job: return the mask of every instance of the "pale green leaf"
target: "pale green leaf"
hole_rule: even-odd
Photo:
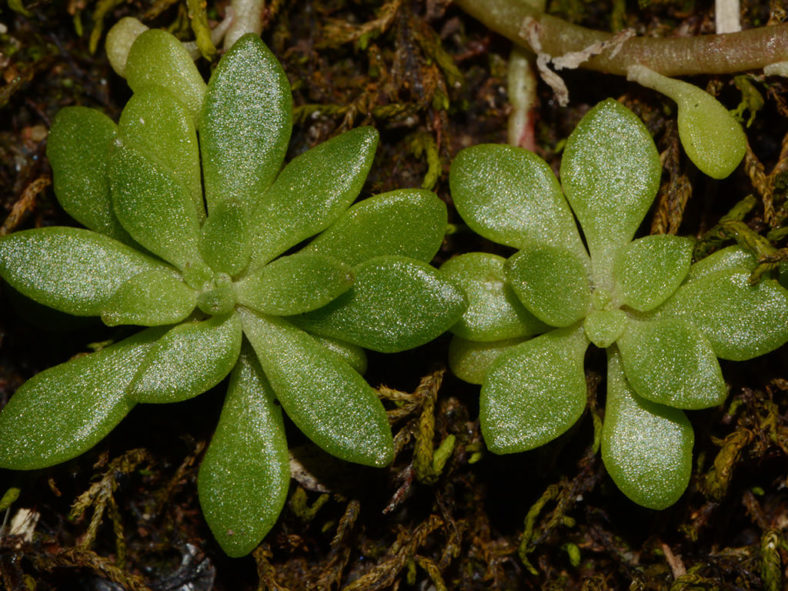
[[[68,214],[88,228],[127,243],[132,240],[116,218],[112,209],[108,173],[109,148],[117,135],[117,128],[114,122],[98,110],[81,107],[67,107],[60,110],[56,116],[47,141],[47,155],[53,171],[53,187],[59,203]]]
[[[488,449],[497,454],[526,451],[545,444],[567,431],[581,417],[586,405],[587,390],[584,369],[584,356],[588,343],[581,329],[558,329],[517,345],[498,357],[489,370],[481,390],[480,417],[482,433]]]
[[[154,163],[132,146],[118,142],[111,151],[109,173],[113,205],[114,210],[121,224],[138,243],[182,270],[201,261],[198,247],[200,219],[187,189],[177,182],[170,173]]]
[[[683,147],[691,161],[704,173],[713,178],[720,179],[727,177],[735,170],[744,156],[747,146],[747,139],[743,129],[730,112],[714,97],[700,88],[686,82],[666,77],[640,65],[636,65],[629,68],[627,72],[628,77],[673,99],[678,104],[678,132]]]
[[[247,350],[241,356],[232,374],[218,425],[200,466],[198,477],[198,493],[203,514],[214,536],[226,554],[232,557],[245,556],[257,546],[275,523],[285,503],[290,479],[287,444],[281,410],[253,352]]]
[[[548,327],[524,308],[506,281],[504,270],[505,259],[497,255],[479,252],[473,252],[454,257],[442,265],[440,272],[457,284],[464,292],[468,301],[468,307],[462,317],[451,329],[454,334],[464,339],[475,341],[495,341],[528,336],[545,331]]]
[[[588,245],[596,276],[604,280],[609,276],[617,251],[630,241],[649,208],[659,188],[661,169],[658,153],[650,134],[640,119],[628,109],[612,99],[606,99],[594,107],[585,115],[568,139],[561,163],[561,179],[566,197],[579,221]]]
[[[341,459],[366,465],[381,467],[387,465],[393,458],[393,440],[384,409],[375,392],[362,377],[333,352],[329,351],[310,336],[282,319],[262,316],[241,308],[244,332],[255,350],[267,377],[286,413],[311,440],[323,449]]]
[[[563,246],[580,257],[585,252],[575,222],[556,178],[549,166],[540,158],[531,152],[511,146],[489,144],[475,146],[462,150],[453,161],[450,170],[450,186],[453,201],[464,221],[477,233],[500,244],[521,248],[534,241]]]
[[[320,144],[295,158],[287,164],[268,191],[261,197],[253,218],[253,265],[259,266],[295,245],[327,228],[342,215],[358,196],[372,164],[378,140],[378,133],[372,127],[361,127],[347,132]]]
[[[251,214],[255,205],[279,172],[287,149],[291,130],[292,97],[288,80],[280,64],[258,36],[249,34],[240,38],[220,61],[211,77],[200,115],[199,126],[206,201],[210,215],[217,202],[234,198]]]
[[[708,273],[684,284],[657,312],[662,316],[682,318],[698,327],[708,340],[717,357],[738,361],[750,359],[777,349],[788,341],[788,291],[772,279],[763,279],[756,286],[749,283],[750,270],[741,268],[737,270],[724,269]]]
[[[205,214],[203,202],[198,142],[193,118],[184,105],[165,89],[157,86],[149,86],[138,90],[129,100],[124,108],[118,125],[120,136],[125,143],[132,146],[172,176],[173,180],[183,186],[191,197],[194,206],[200,220],[204,220]]]
[[[149,329],[97,352],[68,361],[37,374],[17,390],[0,414],[0,467],[19,470],[39,469],[64,462],[85,452],[101,440],[121,421],[135,404],[125,396],[125,390],[153,343],[162,334],[162,329]]]
[[[510,286],[523,304],[535,317],[552,326],[563,327],[571,325],[584,317],[588,313],[591,300],[591,291],[587,269],[583,261],[564,248],[543,243],[527,246],[509,259],[505,267],[506,277]]]
[[[137,92],[148,86],[159,86],[164,88],[183,103],[195,120],[200,110],[206,90],[206,85],[189,54],[182,44],[173,35],[162,30],[151,29],[141,33],[132,45],[127,58],[124,72],[127,82],[133,91]]]
[[[625,379],[620,359],[615,349],[608,349],[608,359],[607,397],[601,444],[602,459],[609,474],[620,490],[633,501],[647,508],[661,510],[675,503],[683,493],[688,485],[692,469],[692,450],[694,439],[692,426],[683,411],[650,402],[640,397],[634,392]]]
[[[290,315],[308,312],[325,305],[349,289],[353,282],[354,276],[351,267],[330,257],[306,253],[297,254],[279,258],[236,283],[235,287],[239,303],[266,314],[277,315]]]
[[[707,276],[720,271],[740,271],[746,269],[751,270],[755,268],[757,261],[753,255],[741,247],[735,245],[721,249],[702,259],[692,265],[685,280],[685,284]]]
[[[673,407],[687,409],[699,409],[720,405],[728,394],[718,361],[711,346],[701,332],[692,324],[679,319],[662,319],[644,322],[630,321],[626,329],[617,342],[627,380],[639,396],[648,400]]]
[[[232,198],[218,202],[213,208],[210,215],[202,226],[199,245],[200,253],[209,266],[216,271],[225,273],[231,276],[236,276],[246,269],[249,262],[251,251],[249,239],[249,225],[247,215],[242,206]]]
[[[693,239],[669,235],[652,235],[635,240],[626,246],[619,255],[614,265],[614,275],[623,303],[637,311],[648,311],[658,306],[674,293],[686,276],[691,264],[693,244]]]
[[[354,205],[334,224],[309,244],[304,251],[333,257],[353,266],[374,257],[386,255],[397,255],[410,257],[427,263],[434,257],[440,247],[447,228],[447,212],[445,204],[432,192],[418,189],[400,189],[368,198]]]
[[[592,310],[589,315],[585,318],[583,325],[586,336],[593,344],[600,348],[606,348],[616,342],[628,325],[629,319],[626,313],[619,309],[614,309],[610,310]]]
[[[214,316],[204,321],[183,323],[173,328],[151,349],[129,388],[128,395],[135,402],[156,403],[178,402],[197,396],[215,386],[227,376],[234,366],[240,353],[242,337],[241,323],[237,313],[226,317]]]
[[[196,306],[197,294],[181,280],[176,272],[156,269],[137,274],[119,287],[102,310],[101,317],[104,323],[110,326],[125,324],[134,324],[146,326],[157,326],[177,323],[189,316]]]
[[[479,342],[467,340],[454,335],[450,343],[448,353],[448,360],[449,366],[454,374],[461,379],[469,383],[481,385],[494,361],[502,354],[523,341],[519,338],[488,342]]]
[[[460,317],[466,306],[465,297],[456,285],[443,277],[436,269],[422,262],[399,256],[385,256],[371,259],[354,267],[355,281],[350,289],[327,305],[312,312],[293,318],[299,325],[316,334],[340,339],[378,352],[396,352],[416,347],[432,340],[450,328]]]
[[[171,268],[105,235],[79,228],[63,227],[48,227],[13,233],[0,238],[0,275],[19,292],[40,303],[60,311],[79,316],[99,315],[118,288],[130,278],[144,271],[159,270],[167,271]]]

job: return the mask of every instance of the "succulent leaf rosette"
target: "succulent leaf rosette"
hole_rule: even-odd
[[[374,156],[378,134],[370,127],[357,128],[316,146],[283,165],[291,131],[291,93],[285,73],[269,49],[254,35],[243,36],[220,61],[207,86],[179,41],[161,30],[142,33],[130,48],[124,74],[134,93],[116,124],[99,111],[80,107],[64,108],[55,119],[48,144],[57,198],[67,213],[88,228],[48,227],[17,232],[0,239],[0,274],[16,290],[42,304],[76,316],[99,316],[108,326],[139,325],[149,328],[110,346],[37,374],[18,390],[0,415],[0,467],[24,470],[46,467],[82,454],[105,436],[138,403],[176,403],[208,391],[230,375],[224,408],[198,474],[201,508],[216,538],[227,554],[240,557],[253,549],[276,521],[286,497],[290,477],[282,411],[317,445],[343,460],[382,467],[393,459],[392,435],[384,409],[373,388],[362,377],[366,362],[363,347],[382,352],[402,351],[432,340],[457,321],[466,306],[462,291],[428,264],[440,246],[447,224],[445,204],[427,190],[397,190],[353,203],[360,192]]]
[[[450,347],[450,363],[457,376],[481,385],[480,420],[485,443],[494,453],[513,453],[537,448],[566,432],[585,411],[587,392],[583,358],[590,343],[608,351],[607,397],[602,438],[602,459],[613,480],[626,495],[643,506],[661,510],[675,502],[687,487],[691,471],[693,430],[683,410],[713,407],[726,399],[726,387],[717,358],[743,361],[773,350],[788,342],[788,292],[771,278],[752,286],[748,280],[755,261],[743,250],[732,246],[692,265],[693,240],[665,234],[632,239],[657,193],[662,170],[655,145],[643,123],[629,110],[610,98],[589,111],[568,139],[561,164],[561,186],[544,160],[522,149],[500,145],[479,145],[461,151],[449,171],[452,197],[466,224],[481,236],[518,250],[510,259],[482,252],[464,254],[447,261],[440,270],[464,286],[470,305],[460,322],[452,329],[455,335]],[[573,212],[582,228],[585,244],[573,219]]]

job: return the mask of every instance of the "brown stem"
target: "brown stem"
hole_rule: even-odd
[[[580,67],[624,76],[628,67],[635,64],[641,64],[666,76],[677,76],[701,74],[722,74],[762,68],[767,65],[788,60],[788,24],[746,30],[736,33],[675,38],[633,38],[621,43],[616,54],[611,56],[613,50],[609,49],[583,63]],[[454,0],[458,6],[490,28],[520,45],[532,49],[521,32],[523,24],[528,17],[537,21],[541,28],[540,40],[543,52],[555,57],[584,49],[593,44],[610,40],[611,34],[578,26],[545,14],[529,5],[525,0]]]

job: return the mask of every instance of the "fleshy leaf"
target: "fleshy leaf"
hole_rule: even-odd
[[[647,401],[636,394],[626,381],[620,359],[615,349],[609,349],[607,397],[601,444],[602,459],[609,474],[620,490],[633,501],[650,509],[661,510],[675,503],[685,491],[691,475],[694,437],[692,426],[683,411]]]
[[[188,190],[176,181],[171,174],[150,160],[132,146],[118,142],[111,153],[109,171],[113,208],[121,224],[138,243],[182,270],[189,265],[201,260],[198,249],[200,220]]]
[[[140,273],[128,280],[115,292],[101,312],[102,321],[109,326],[125,324],[134,324],[146,326],[157,326],[177,323],[189,316],[196,306],[197,294],[181,280],[174,271],[166,271],[157,269]]]
[[[216,271],[225,273],[231,276],[235,276],[242,272],[248,265],[251,252],[249,240],[249,225],[246,212],[238,202],[232,199],[228,199],[218,202],[213,208],[211,214],[202,226],[199,247],[201,255],[208,265]]]
[[[595,276],[606,281],[618,250],[630,241],[649,208],[658,190],[661,174],[661,166],[655,145],[646,127],[636,115],[613,99],[607,99],[594,107],[585,115],[568,139],[561,164],[561,179],[566,197],[578,219],[586,239],[594,266]]]
[[[121,138],[171,174],[174,180],[186,189],[192,200],[199,219],[204,219],[205,215],[203,203],[198,143],[193,118],[184,105],[163,88],[153,86],[140,89],[131,97],[124,108],[118,125]]]
[[[289,82],[280,64],[258,36],[249,33],[240,38],[220,61],[211,77],[200,115],[199,127],[206,201],[209,215],[218,201],[234,198],[251,214],[261,194],[267,189],[281,168],[290,138],[292,101]]]
[[[352,269],[347,265],[329,257],[306,253],[299,253],[294,255],[279,258],[235,284],[236,292],[240,303],[265,314],[276,315],[290,315],[308,312],[325,305],[349,289],[353,282],[354,277]]]
[[[311,440],[326,451],[341,459],[366,465],[383,467],[393,459],[393,440],[384,409],[375,392],[366,381],[337,355],[324,347],[307,334],[281,319],[261,316],[245,309],[240,309],[244,331],[255,350],[267,377],[286,413]]]
[[[162,30],[150,29],[140,34],[133,43],[128,55],[124,71],[127,82],[133,91],[137,92],[148,86],[159,86],[164,88],[183,103],[195,119],[200,110],[206,90],[206,85],[189,54],[180,42],[173,35]]]
[[[663,319],[645,322],[631,321],[617,342],[627,380],[639,396],[648,400],[677,408],[696,409],[707,408],[721,404],[727,395],[726,385],[718,362],[710,345],[701,332],[692,324],[679,319]]]
[[[583,261],[564,248],[545,244],[527,246],[508,260],[506,266],[506,277],[509,284],[519,299],[534,316],[551,326],[562,327],[569,326],[584,317],[588,312],[591,301],[591,291],[588,274]]]
[[[175,327],[159,340],[147,356],[128,390],[128,396],[137,402],[154,403],[178,402],[198,395],[212,388],[224,379],[234,367],[240,352],[242,337],[241,323],[237,314],[224,317],[215,316],[201,322],[184,323]]]
[[[534,241],[563,246],[579,257],[585,253],[575,222],[556,178],[549,166],[540,158],[531,152],[511,146],[489,144],[475,146],[462,150],[453,161],[450,170],[450,186],[453,200],[461,216],[471,229],[482,236],[501,244],[521,248]]]
[[[447,212],[445,204],[432,192],[418,189],[400,189],[368,198],[354,205],[335,223],[311,242],[303,251],[331,256],[353,266],[372,258],[387,255],[401,255],[429,263],[440,247],[447,228]]]
[[[370,127],[361,127],[342,134],[318,145],[295,158],[287,164],[271,187],[261,198],[253,219],[253,251],[254,265],[259,266],[293,246],[327,228],[340,217],[357,197],[371,167],[378,141],[377,131]]]
[[[743,248],[734,245],[721,249],[702,259],[692,265],[684,283],[686,284],[720,271],[740,271],[745,269],[752,270],[756,266],[757,262],[754,256]]]
[[[788,341],[788,291],[772,279],[763,279],[756,286],[749,283],[750,272],[746,269],[712,271],[684,284],[657,312],[663,317],[679,317],[696,325],[708,340],[716,356],[725,359],[738,361],[751,359],[777,349]]]
[[[497,358],[489,370],[481,390],[480,409],[481,430],[488,449],[499,454],[526,451],[543,445],[564,433],[580,418],[586,406],[587,389],[583,363],[588,342],[580,329],[558,329],[517,345]]]
[[[40,303],[60,311],[79,316],[99,315],[118,288],[129,279],[141,272],[155,270],[167,270],[171,268],[105,235],[79,228],[63,227],[48,227],[17,232],[0,238],[0,275],[19,292]]]
[[[661,75],[641,65],[636,65],[629,68],[627,72],[628,78],[664,94],[676,102],[678,106],[678,128],[680,140],[689,158],[702,172],[715,179],[721,179],[730,175],[740,163],[746,151],[747,145],[747,138],[741,126],[726,108],[714,97],[700,88],[688,83]]]
[[[629,319],[626,313],[619,309],[613,309],[611,310],[593,310],[585,319],[583,325],[586,336],[594,345],[600,348],[606,348],[616,342],[628,325]]]
[[[378,352],[396,352],[420,346],[442,334],[458,320],[466,306],[465,298],[461,290],[432,267],[424,263],[400,256],[386,256],[371,259],[354,267],[355,281],[349,290],[325,306],[312,312],[293,318],[299,325],[316,334],[340,339]]]
[[[638,311],[648,311],[658,306],[674,293],[686,276],[691,265],[693,241],[688,238],[669,235],[652,235],[635,240],[626,246],[621,252],[614,266],[614,276],[624,304]]]
[[[162,334],[162,329],[149,329],[97,352],[68,361],[37,374],[20,387],[0,414],[0,467],[21,470],[39,469],[63,462],[82,454],[101,440],[121,421],[135,404],[125,396],[125,390],[153,343]]]
[[[108,176],[109,147],[117,136],[117,127],[114,122],[98,110],[82,107],[66,107],[57,113],[47,141],[47,154],[52,168],[54,190],[60,204],[69,215],[90,229],[127,243],[132,240],[116,218],[112,209]]]
[[[461,338],[476,341],[495,341],[528,336],[545,331],[548,327],[524,308],[512,290],[506,283],[504,272],[505,258],[493,254],[478,252],[473,252],[457,256],[444,263],[440,269],[441,273],[461,287],[468,300],[468,307],[462,317],[450,330]]]
[[[448,362],[451,369],[456,376],[469,383],[478,385],[482,384],[490,368],[497,358],[523,341],[520,339],[511,339],[489,342],[479,342],[467,340],[456,336],[450,342],[448,353]]]
[[[336,339],[315,335],[311,335],[319,344],[340,357],[352,368],[360,374],[365,374],[367,367],[367,358],[364,349],[355,345]]]
[[[257,546],[275,523],[285,503],[290,479],[287,444],[281,410],[275,400],[275,396],[252,352],[245,352],[241,356],[230,378],[230,382],[217,428],[200,466],[198,478],[198,492],[202,510],[214,536],[224,551],[231,557],[245,556]]]

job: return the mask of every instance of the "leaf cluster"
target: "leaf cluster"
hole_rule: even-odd
[[[282,410],[317,445],[343,460],[381,467],[393,459],[392,434],[380,399],[361,375],[366,367],[364,348],[389,353],[415,347],[435,338],[458,320],[467,303],[461,290],[428,264],[440,246],[447,224],[445,206],[431,191],[399,189],[353,204],[371,167],[378,139],[372,127],[353,129],[307,151],[283,166],[292,126],[291,90],[283,70],[269,49],[254,35],[243,36],[223,58],[206,85],[183,46],[170,34],[151,29],[136,37],[122,70],[133,93],[117,124],[100,112],[82,107],[65,108],[55,118],[48,144],[56,195],[64,210],[87,228],[49,227],[22,231],[0,238],[0,274],[14,289],[44,305],[76,316],[99,316],[108,326],[137,325],[147,328],[131,337],[38,374],[17,391],[0,416],[0,467],[29,470],[64,462],[88,450],[117,425],[136,403],[176,403],[204,393],[230,376],[223,411],[199,472],[198,487],[203,513],[222,548],[233,557],[249,553],[272,527],[285,501],[290,478]]]
[[[610,98],[589,111],[568,139],[561,165],[561,184],[540,157],[515,147],[483,144],[462,150],[453,163],[450,173],[451,192],[457,209],[470,228],[489,240],[518,249],[509,259],[482,252],[464,254],[446,262],[440,270],[465,288],[470,306],[453,330],[449,362],[459,378],[481,385],[481,428],[489,449],[499,454],[531,450],[560,436],[578,420],[586,406],[585,353],[590,343],[608,351],[607,401],[602,436],[602,458],[611,477],[628,497],[647,508],[662,509],[674,503],[686,488],[691,473],[693,430],[683,410],[718,406],[728,394],[717,358],[740,361],[770,352],[788,341],[788,292],[776,280],[767,278],[752,286],[749,279],[755,261],[746,251],[732,246],[692,264],[693,239],[658,234],[632,240],[658,190],[661,168],[656,148],[645,126],[632,112]]]

